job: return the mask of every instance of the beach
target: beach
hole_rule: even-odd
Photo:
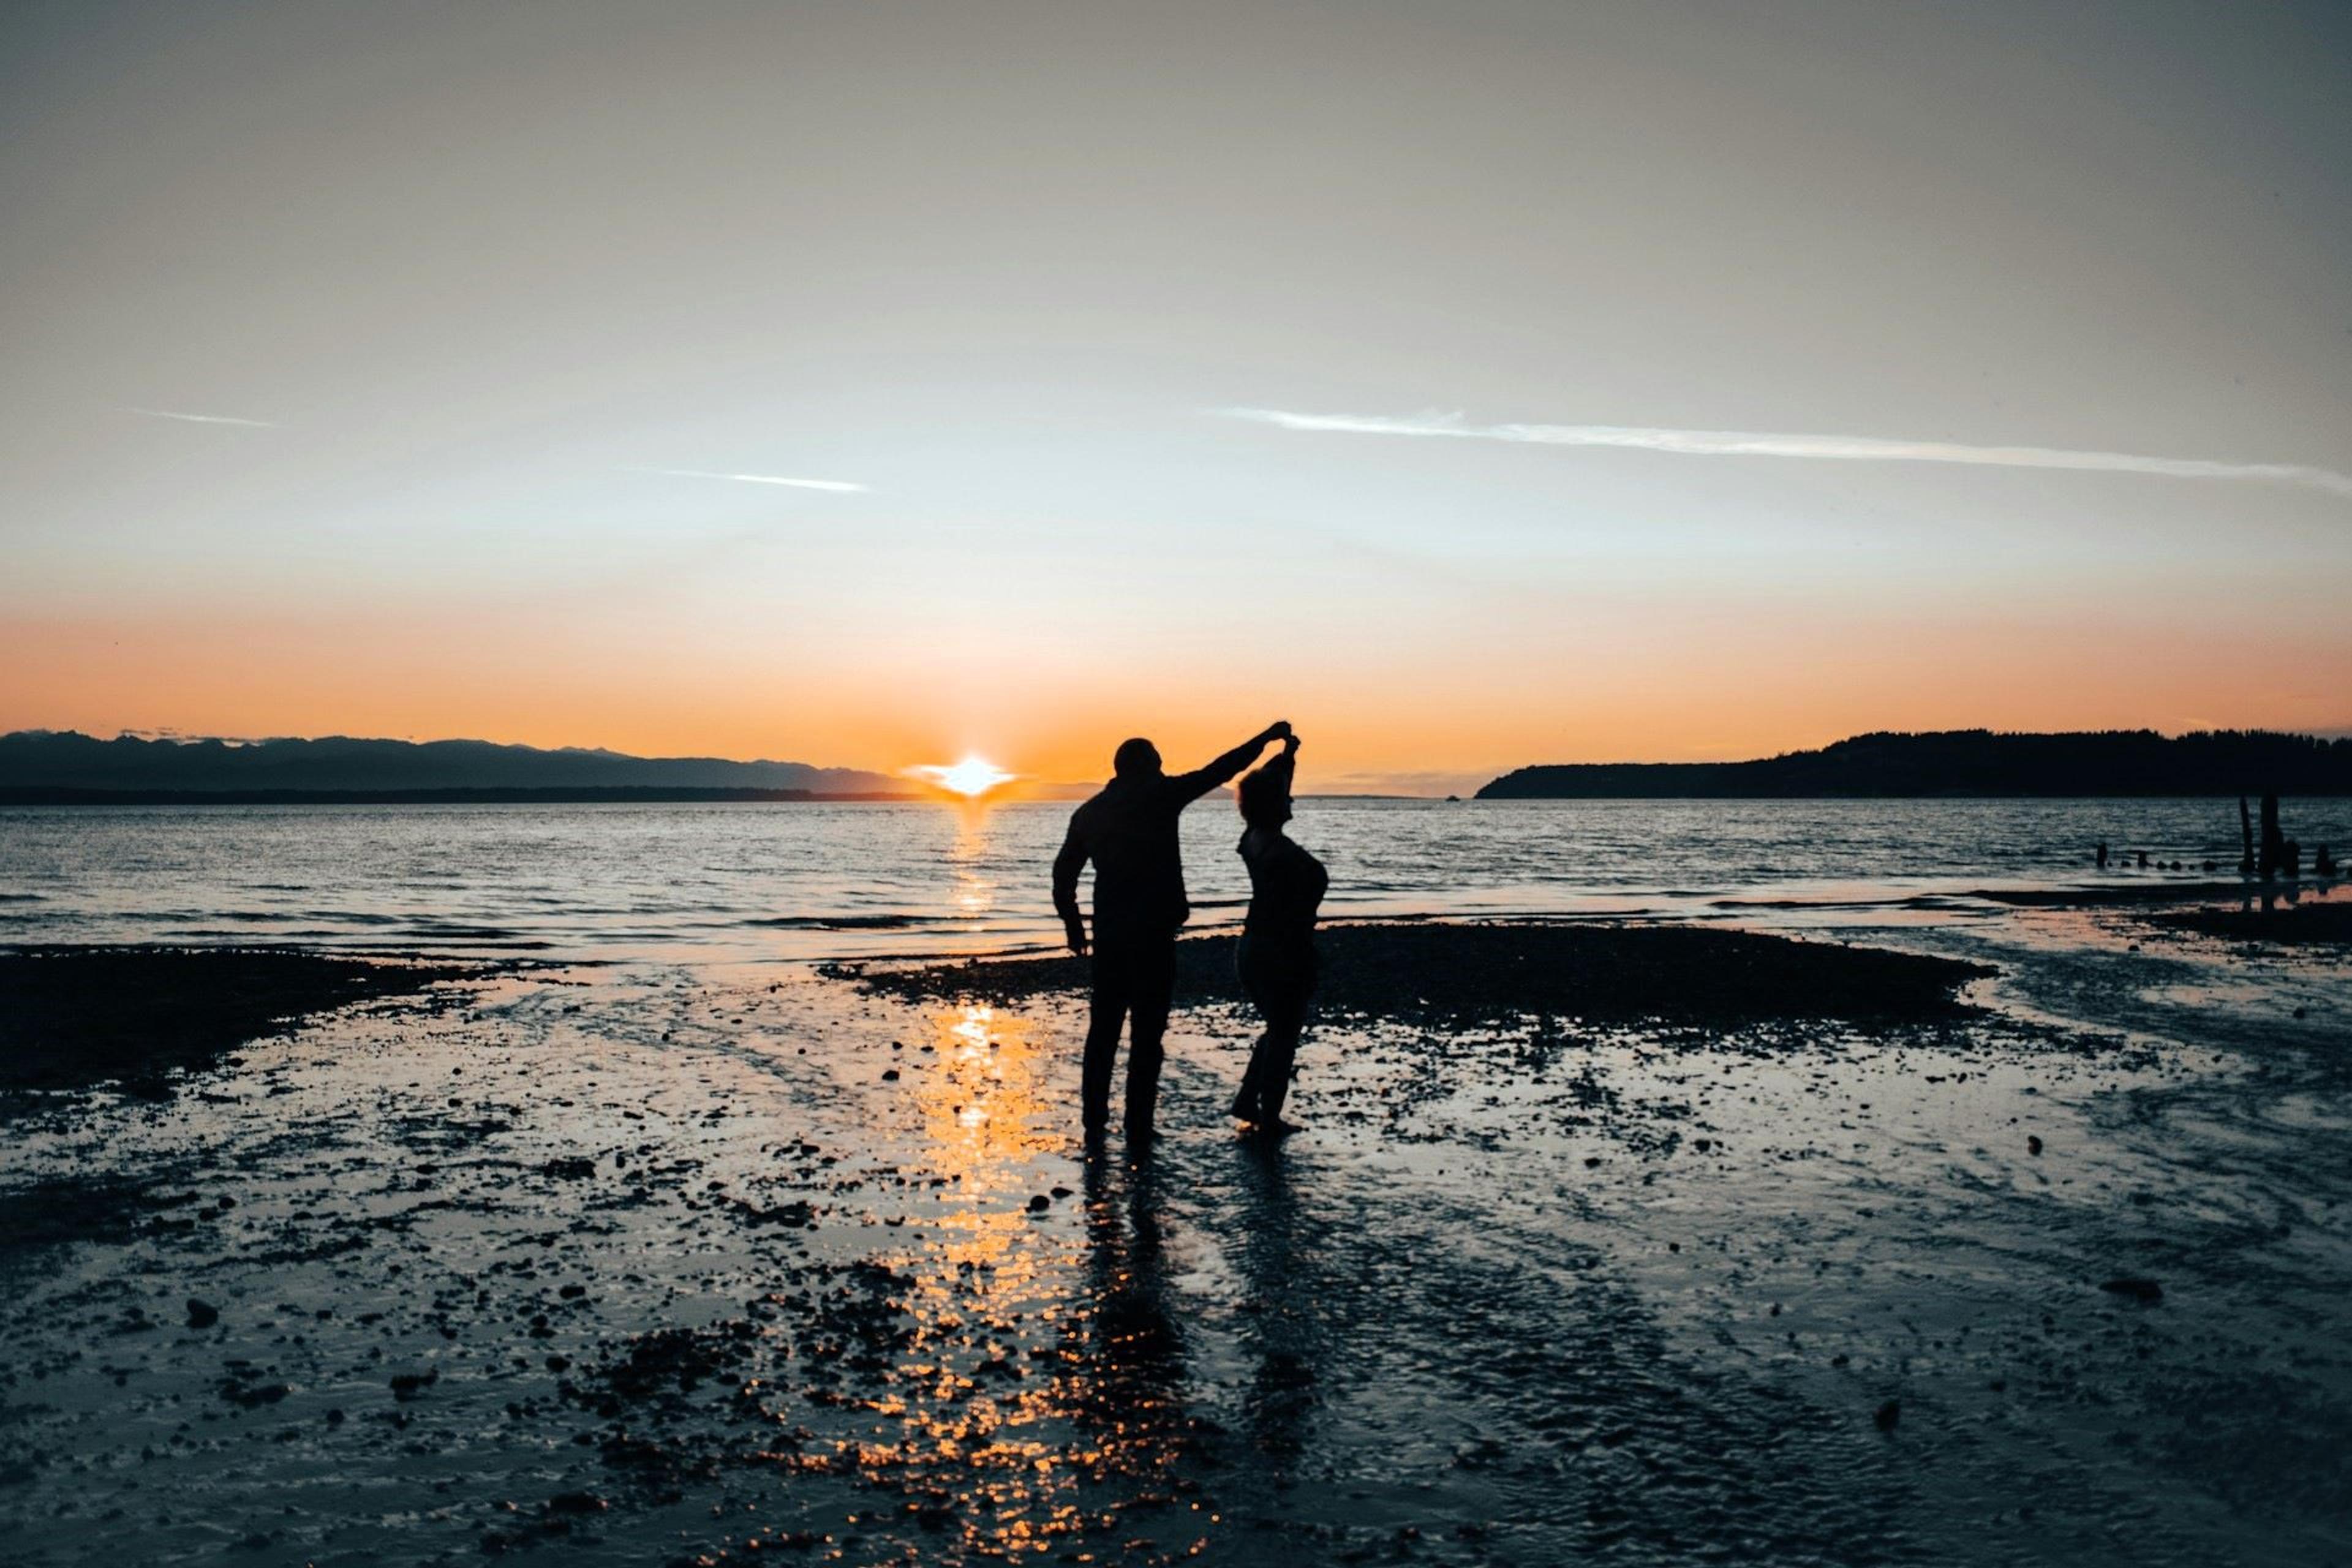
[[[2163,905],[2079,899],[1969,924],[1893,925],[1869,942],[1664,925],[1375,923],[1329,931],[1331,1007],[1302,1049],[1294,1136],[1274,1151],[1239,1139],[1223,1115],[1253,1034],[1206,939],[1187,962],[1155,1146],[1087,1153],[1074,1124],[1083,1005],[1066,960],[585,963],[536,953],[458,959],[276,1022],[152,1083],[10,1089],[0,1173],[0,1511],[19,1562],[434,1563],[509,1554],[609,1563],[1309,1562],[2315,1563],[2352,1552],[2352,1367],[2341,1294],[2352,1257],[2342,946],[2184,928]]]
[[[7,210],[0,431],[0,1568],[2352,1568],[2352,2],[1364,5],[19,0],[0,10],[0,186]]]

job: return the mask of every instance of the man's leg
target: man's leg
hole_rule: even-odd
[[[1171,931],[1168,936],[1140,942],[1132,953],[1129,997],[1132,1026],[1128,1068],[1125,1120],[1129,1132],[1151,1131],[1163,1054],[1162,1039],[1172,1000],[1175,937]]]
[[[1097,943],[1091,962],[1092,984],[1089,1023],[1082,1066],[1082,1121],[1087,1131],[1101,1131],[1108,1122],[1110,1088],[1121,1026],[1131,1005],[1129,953],[1118,947]]]

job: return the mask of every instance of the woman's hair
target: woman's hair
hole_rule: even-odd
[[[1290,789],[1293,773],[1287,758],[1280,758],[1246,774],[1240,782],[1236,795],[1241,814],[1251,826],[1267,828],[1278,827],[1290,815]]]

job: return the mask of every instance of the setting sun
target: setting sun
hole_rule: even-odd
[[[1017,776],[1003,771],[991,762],[974,755],[970,755],[951,765],[922,764],[910,769],[910,773],[951,793],[970,798],[977,798]]]

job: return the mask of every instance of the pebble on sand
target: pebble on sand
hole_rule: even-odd
[[[2160,1283],[2155,1279],[2137,1277],[2116,1277],[2103,1282],[2100,1288],[2104,1291],[2126,1297],[2145,1304],[2159,1303],[2164,1297]]]

